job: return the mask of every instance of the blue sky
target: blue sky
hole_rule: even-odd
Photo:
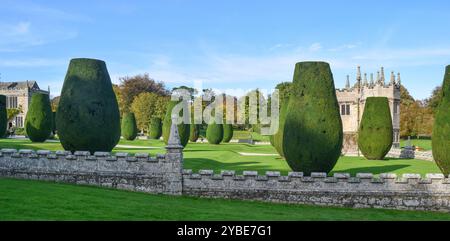
[[[42,89],[51,86],[52,95],[59,95],[69,60],[75,57],[87,57],[105,60],[113,82],[118,83],[118,77],[148,72],[152,78],[166,82],[168,87],[182,85],[193,85],[193,81],[203,81],[203,87],[227,89],[233,88],[272,88],[279,82],[292,80],[295,62],[310,60],[320,60],[329,62],[333,71],[336,87],[344,87],[347,73],[354,80],[356,66],[360,64],[363,72],[374,73],[383,65],[388,76],[390,71],[401,72],[403,83],[415,98],[422,99],[428,97],[434,87],[442,83],[445,65],[450,64],[450,1],[290,1],[234,0],[196,1],[192,0],[136,1],[93,0],[85,1],[12,1],[0,0],[0,65],[1,81],[37,80]]]

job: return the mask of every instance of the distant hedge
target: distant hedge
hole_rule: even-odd
[[[121,126],[121,132],[124,139],[129,140],[133,140],[137,137],[138,131],[136,123],[136,121],[134,113],[130,112],[129,113],[125,113],[123,116]]]
[[[196,142],[198,140],[200,132],[200,126],[202,125],[195,124],[191,124],[190,129],[190,133],[189,140],[192,142]]]
[[[226,143],[230,142],[231,138],[232,140],[233,134],[233,128],[232,124],[223,124],[223,138],[222,142]]]
[[[376,160],[383,159],[392,147],[393,137],[393,128],[388,99],[385,97],[367,97],[358,133],[358,146],[362,153],[367,159]]]
[[[433,128],[432,141],[432,151],[434,159],[436,163],[444,175],[448,176],[450,172],[450,65],[448,65],[445,71],[444,80],[442,86],[442,91],[441,100],[438,107],[435,115],[435,119]]]
[[[48,94],[38,93],[34,93],[31,98],[31,101],[26,115],[25,124],[25,129],[27,134],[29,138],[32,142],[43,142],[50,137],[52,129],[52,124],[53,114],[51,110],[51,106]]]
[[[149,138],[154,139],[160,139],[160,138],[162,134],[162,126],[161,119],[156,117],[155,117],[151,119],[149,125],[149,134],[148,132]]]
[[[206,132],[206,137],[208,141],[208,143],[213,144],[219,144],[223,139],[224,130],[223,128],[223,124],[217,124],[214,122],[210,124],[209,123]]]

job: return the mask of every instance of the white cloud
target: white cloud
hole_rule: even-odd
[[[322,45],[319,43],[313,43],[309,48],[309,50],[313,52],[318,51],[322,49]]]

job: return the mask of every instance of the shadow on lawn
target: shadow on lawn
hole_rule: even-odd
[[[411,166],[409,165],[387,165],[385,166],[381,166],[365,167],[351,168],[343,170],[333,171],[330,173],[342,172],[346,173],[350,173],[352,176],[355,175],[357,174],[355,173],[370,173],[377,174],[393,172],[400,169],[405,168]]]
[[[264,165],[256,165],[262,163],[254,161],[242,162],[231,162],[227,163],[219,162],[215,160],[207,158],[184,158],[184,162],[183,167],[185,169],[191,169],[197,171],[203,169],[210,169],[215,171],[215,173],[219,173],[222,170],[234,170],[239,174],[246,170],[254,171],[258,171],[260,175],[263,174],[267,171],[271,170],[270,166]],[[272,170],[278,171],[274,169]],[[251,165],[253,166],[246,166]]]

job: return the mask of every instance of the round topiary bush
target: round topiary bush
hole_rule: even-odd
[[[223,138],[222,142],[227,143],[229,143],[233,136],[233,128],[232,124],[223,124]]]
[[[122,122],[121,125],[121,133],[124,139],[129,140],[133,140],[136,138],[138,131],[136,123],[136,121],[134,113],[129,112],[131,113],[125,113],[123,116]]]
[[[194,142],[196,142],[198,140],[200,132],[200,125],[196,124],[191,124],[190,128],[190,132],[189,141]]]
[[[210,124],[209,123],[206,132],[206,137],[208,141],[208,143],[213,144],[218,144],[223,140],[224,132],[223,124],[217,124],[214,122]]]
[[[151,119],[149,125],[149,134],[148,132],[149,138],[154,139],[160,139],[160,138],[162,134],[162,126],[161,119],[156,117],[155,117]]]
[[[78,150],[91,152],[100,151],[110,152],[119,141],[121,133],[120,118],[119,109],[105,62],[100,60],[80,58],[80,59],[71,59],[62,89],[56,116],[56,126],[61,143],[65,150],[74,151]]]
[[[6,98],[6,96],[4,95],[0,95],[0,138],[1,138],[5,137],[7,129],[8,120],[7,119]]]
[[[388,100],[386,97],[367,97],[364,110],[360,124],[358,134],[358,146],[364,156],[370,160],[379,160],[384,158],[391,148],[393,140],[393,129],[392,122]]]
[[[53,119],[49,97],[47,94],[39,93],[34,93],[31,98],[31,102],[28,109],[25,120],[25,130],[29,138],[33,142],[43,142],[50,137],[52,129],[52,117]]]
[[[170,135],[170,129],[172,122],[172,109],[181,101],[170,101],[167,105],[166,114],[163,123],[163,138],[165,143],[168,144],[168,140]],[[186,146],[189,140],[190,130],[190,124],[183,124],[183,123],[178,125],[178,129],[180,138],[181,145],[184,147]],[[180,116],[182,116],[183,111],[181,108],[179,115]]]
[[[283,130],[283,152],[286,160],[290,167],[295,171],[300,171],[308,175],[312,172],[327,172],[331,171],[338,159],[341,152],[343,135],[341,119],[339,113],[333,78],[329,64],[324,62],[301,62],[296,64],[293,79],[293,89],[289,100],[285,122]]]
[[[448,65],[445,71],[444,80],[442,86],[442,91],[441,98],[435,117],[432,135],[432,149],[433,157],[436,163],[444,175],[448,176],[450,172],[450,106],[450,65]]]

